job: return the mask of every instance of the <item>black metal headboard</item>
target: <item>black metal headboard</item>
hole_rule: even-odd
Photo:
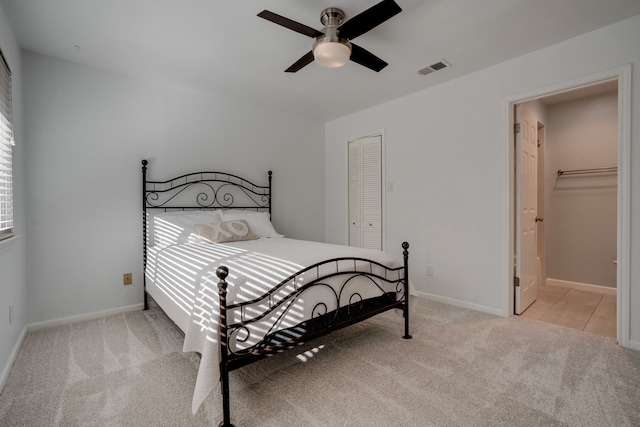
[[[142,185],[143,231],[144,246],[143,253],[143,283],[145,288],[144,299],[145,309],[148,308],[146,288],[146,275],[147,253],[149,239],[148,230],[148,210],[176,211],[181,210],[236,209],[267,211],[271,216],[272,196],[272,171],[268,171],[268,186],[257,185],[243,178],[224,172],[197,172],[186,174],[164,181],[152,181],[147,179],[148,160],[142,160]]]

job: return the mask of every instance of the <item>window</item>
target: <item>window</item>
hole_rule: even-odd
[[[12,115],[12,103],[11,72],[4,56],[0,51],[0,240],[7,238],[12,236],[13,220],[13,190],[12,167],[12,153],[15,143],[13,138]]]

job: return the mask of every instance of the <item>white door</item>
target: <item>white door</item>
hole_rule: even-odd
[[[349,246],[362,247],[362,210],[361,201],[362,197],[361,184],[361,149],[359,141],[349,142],[349,150],[348,154],[349,158],[349,169],[348,173],[349,179],[348,187],[349,209]]]
[[[362,140],[362,220],[363,242],[362,247],[372,249],[382,250],[382,191],[381,136],[375,136],[366,138]]]
[[[516,204],[515,281],[515,314],[520,314],[537,299],[537,242],[536,238],[537,212],[537,118],[530,112],[518,104],[516,110],[515,148],[516,162]]]
[[[382,250],[382,139],[380,135],[357,139],[349,142],[349,203],[350,245],[372,249]]]

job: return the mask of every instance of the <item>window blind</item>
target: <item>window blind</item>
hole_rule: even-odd
[[[5,238],[11,235],[13,226],[13,187],[12,164],[12,155],[14,143],[13,137],[12,116],[12,97],[11,72],[4,55],[0,51],[0,239]]]

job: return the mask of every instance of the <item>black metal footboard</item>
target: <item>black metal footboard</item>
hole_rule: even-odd
[[[403,267],[391,268],[371,260],[360,258],[338,258],[317,263],[290,276],[267,293],[251,300],[238,303],[227,300],[227,277],[230,271],[225,265],[217,268],[220,308],[219,328],[221,388],[223,400],[223,420],[219,425],[226,427],[232,426],[230,419],[229,388],[229,372],[269,356],[286,350],[350,325],[360,322],[380,313],[394,309],[402,309],[404,320],[404,339],[410,339],[409,328],[409,304],[408,243],[402,243],[404,263]],[[307,319],[290,326],[285,321],[298,304],[302,304],[308,294],[319,289],[329,296],[328,300],[314,300]],[[255,306],[261,304],[267,307],[262,311],[256,311]],[[256,330],[262,331],[262,335],[255,338]],[[264,328],[265,321],[273,326]],[[258,323],[261,327],[252,329]]]

